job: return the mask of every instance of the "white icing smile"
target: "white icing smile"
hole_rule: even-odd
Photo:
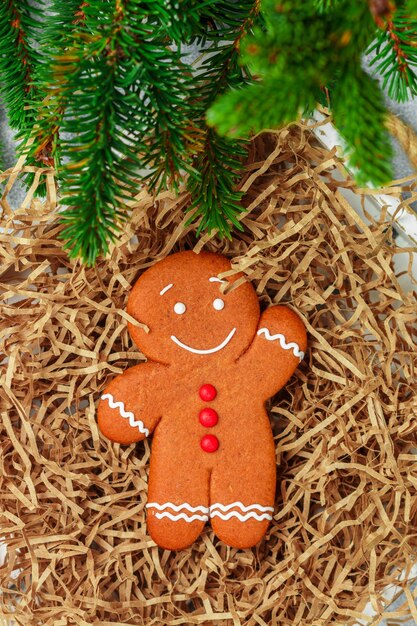
[[[213,348],[207,349],[197,349],[189,346],[180,341],[176,336],[172,335],[171,339],[175,344],[184,349],[192,353],[204,355],[214,353],[224,348],[230,341],[236,332],[236,328],[233,328],[228,335],[220,344]]]

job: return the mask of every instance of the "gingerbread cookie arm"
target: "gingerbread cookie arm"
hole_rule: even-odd
[[[292,375],[304,356],[307,344],[306,329],[300,317],[286,306],[278,305],[269,308],[262,315],[259,322],[257,333],[250,347],[242,356],[238,362],[250,375],[257,389],[262,390],[265,399],[275,394],[282,388]]]
[[[121,375],[112,380],[102,393],[97,412],[99,429],[104,436],[113,441],[123,444],[130,444],[142,440],[150,435],[162,417],[162,401],[159,397],[160,382],[165,372],[159,371],[167,368],[159,364],[148,362],[133,367],[127,370]]]

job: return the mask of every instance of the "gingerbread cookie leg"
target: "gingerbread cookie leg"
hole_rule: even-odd
[[[180,550],[189,546],[197,539],[209,517],[209,473],[206,468],[193,464],[193,458],[189,456],[182,460],[166,454],[160,454],[154,441],[152,453],[148,487],[147,518],[147,526],[149,533],[153,539],[160,547],[171,550]]]
[[[271,436],[271,441],[265,443],[267,449],[260,443],[255,451],[227,459],[213,471],[211,478],[210,495],[210,515],[212,528],[217,536],[228,545],[242,549],[254,546],[262,539],[273,516],[276,479],[276,466],[274,461],[273,442]]]

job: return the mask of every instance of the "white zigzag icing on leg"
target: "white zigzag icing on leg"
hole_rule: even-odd
[[[264,335],[267,340],[272,341],[278,340],[282,348],[286,350],[292,350],[293,354],[301,360],[304,358],[304,352],[300,350],[299,345],[295,342],[287,343],[285,336],[283,334],[279,333],[271,335],[268,328],[262,328],[257,331],[257,335]]]
[[[254,504],[246,506],[241,501],[237,501],[226,505],[220,503],[216,503],[210,506],[210,513],[217,509],[223,512],[226,512],[234,508],[240,508],[243,512],[247,512],[256,509],[262,512],[266,512],[269,511],[273,512],[273,507],[260,505],[261,504]]]
[[[192,506],[188,503],[184,503],[179,505],[176,505],[170,502],[160,504],[156,502],[146,503],[146,508],[155,508],[160,511],[170,508],[176,512],[180,511],[183,509],[187,510],[191,512],[202,512],[207,514],[210,508],[202,505],[196,506]]]
[[[273,512],[273,507],[258,504],[246,505],[239,501],[225,505],[217,502],[209,507],[202,505],[193,506],[188,503],[184,503],[177,505],[171,502],[167,502],[162,504],[155,502],[148,503],[145,508],[153,509],[158,509],[154,516],[160,519],[167,518],[173,521],[183,520],[189,523],[196,520],[203,521],[208,521],[209,517],[217,517],[226,521],[234,517],[244,522],[250,519],[255,519],[259,521],[272,519],[272,515],[266,511]],[[244,515],[239,511],[232,511],[233,508],[239,508],[245,513]],[[192,515],[182,512],[180,512],[185,510],[197,514]],[[172,509],[173,513],[165,509]],[[256,510],[261,512],[260,514]]]
[[[118,409],[121,417],[129,419],[129,423],[131,427],[137,427],[139,431],[147,437],[149,436],[149,431],[141,420],[135,420],[135,417],[133,413],[125,410],[124,403],[121,401],[115,402],[113,397],[111,393],[106,393],[101,396],[101,400],[108,400],[110,408],[114,409]]]
[[[200,515],[196,514],[191,516],[184,513],[179,513],[176,515],[171,514],[169,511],[164,511],[162,512],[156,512],[155,515],[158,519],[168,518],[172,521],[184,520],[188,523],[196,520],[203,521],[208,521],[209,517],[208,515]]]
[[[239,521],[244,522],[252,518],[258,521],[267,520],[272,520],[272,515],[268,513],[257,514],[256,512],[252,511],[249,512],[244,515],[237,511],[231,511],[228,513],[222,513],[216,510],[211,513],[211,518],[218,517],[223,520],[227,521],[233,517],[236,517]]]

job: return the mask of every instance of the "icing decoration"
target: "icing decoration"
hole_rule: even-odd
[[[190,516],[184,513],[180,513],[176,515],[171,514],[168,510],[163,512],[159,512],[155,513],[155,517],[159,519],[165,518],[169,518],[173,521],[177,521],[181,519],[189,523],[190,523],[196,520],[203,521],[208,521],[209,517],[206,515],[200,515],[196,514]]]
[[[209,280],[209,282],[216,282],[223,283],[228,282],[217,277],[210,277]]]
[[[155,516],[159,519],[167,518],[173,521],[185,520],[188,524],[196,520],[203,521],[207,521],[211,518],[217,517],[226,521],[234,517],[243,522],[253,519],[260,521],[272,519],[273,507],[254,504],[246,506],[240,500],[227,505],[216,503],[208,507],[202,505],[192,506],[187,503],[176,505],[170,502],[160,504],[156,502],[148,503],[145,508],[153,508],[157,510]],[[182,511],[185,510],[195,515],[189,515]],[[239,509],[243,512],[233,511],[234,507]],[[174,513],[166,510],[171,509]],[[257,509],[260,513],[256,512]]]
[[[224,301],[220,298],[216,298],[213,302],[213,306],[215,310],[219,311],[223,309],[225,305]]]
[[[237,501],[227,505],[224,505],[220,503],[216,503],[210,506],[210,511],[216,510],[214,509],[219,509],[223,512],[227,512],[233,508],[240,508],[244,512],[251,511],[249,510],[257,509],[262,512],[266,512],[269,511],[273,512],[273,507],[269,506],[265,506],[258,504],[254,504],[246,506],[241,501]]]
[[[224,514],[218,511],[214,511],[211,515],[212,518],[217,517],[221,518],[221,519],[226,521],[234,517],[238,518],[240,522],[244,522],[251,518],[258,520],[256,521],[269,520],[273,519],[271,514],[265,513],[259,515],[253,511],[247,513],[243,515],[236,511],[232,511],[226,514]]]
[[[218,415],[216,411],[210,407],[206,407],[200,411],[199,416],[199,420],[201,425],[205,427],[211,427],[215,426],[218,422]]]
[[[129,419],[129,423],[131,427],[137,427],[139,431],[147,437],[149,436],[149,430],[146,428],[141,420],[135,420],[135,417],[133,413],[125,410],[124,403],[120,401],[115,403],[113,396],[109,393],[101,395],[101,400],[108,400],[109,407],[115,409],[119,409],[119,413],[121,417]]]
[[[204,505],[192,506],[187,503],[185,503],[178,505],[173,504],[175,503],[167,502],[163,504],[160,504],[156,502],[146,503],[146,508],[155,508],[159,511],[163,511],[168,508],[169,508],[176,512],[181,511],[183,508],[191,512],[198,512],[209,513],[209,507],[203,506]]]
[[[271,335],[269,329],[265,328],[262,328],[257,331],[257,335],[264,335],[267,340],[272,341],[278,340],[282,348],[286,350],[292,350],[293,354],[301,360],[304,358],[304,352],[300,350],[299,345],[295,342],[287,343],[284,335],[279,333],[277,334]]]
[[[203,436],[200,442],[200,445],[203,451],[210,453],[212,453],[218,450],[219,446],[219,442],[216,436],[214,435],[209,435],[211,434]]]
[[[160,292],[161,297],[165,293],[171,288],[172,288],[173,284],[171,284],[173,283],[169,284],[160,291]]]
[[[213,385],[209,384],[205,384],[200,387],[199,391],[199,395],[202,400],[206,402],[209,402],[215,399],[217,392],[216,388]]]
[[[180,315],[186,312],[186,306],[185,304],[181,302],[177,302],[174,306],[174,312]]]
[[[187,503],[176,505],[170,502],[162,504],[155,502],[151,502],[146,505],[146,508],[151,508],[158,509],[154,516],[160,519],[167,518],[173,521],[185,520],[188,524],[196,520],[203,521],[208,521],[209,517],[209,507],[201,505],[197,506],[192,506]],[[172,509],[176,514],[171,513],[165,509]],[[194,515],[192,515],[182,512],[184,510],[188,511]]]
[[[237,501],[230,504],[224,505],[218,502],[210,506],[210,518],[218,517],[223,520],[226,521],[234,517],[243,523],[249,519],[254,519],[258,521],[267,520],[272,520],[273,507],[269,506],[265,506],[258,504],[244,505],[241,501]],[[231,510],[236,508],[241,510],[244,514]],[[259,514],[256,510],[260,512]]]
[[[197,354],[209,354],[214,353],[222,349],[229,343],[236,331],[236,328],[233,328],[225,339],[217,346],[213,348],[209,349],[199,349],[193,348],[185,344],[178,339],[175,335],[171,335],[170,339],[180,347],[190,352]]]

